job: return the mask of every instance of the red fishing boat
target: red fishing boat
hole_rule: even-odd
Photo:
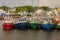
[[[60,29],[60,18],[59,16],[56,20],[56,25],[57,23],[56,29]]]
[[[3,29],[13,29],[13,21],[11,17],[6,17],[4,18]]]

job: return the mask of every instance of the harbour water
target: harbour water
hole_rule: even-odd
[[[3,21],[0,20],[0,40],[60,40],[60,31],[56,30],[49,31],[41,30],[34,30],[36,31],[32,30],[25,31],[15,30],[3,30],[2,27]]]

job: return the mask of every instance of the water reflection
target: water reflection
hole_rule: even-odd
[[[13,32],[13,30],[3,30],[3,33],[6,35],[12,34]]]
[[[0,34],[0,40],[59,40],[60,38],[59,39],[60,35],[60,31],[56,30],[51,31],[41,30],[36,30],[38,31],[34,30],[36,31],[32,30],[25,31],[15,30],[4,30],[2,31],[1,29]]]

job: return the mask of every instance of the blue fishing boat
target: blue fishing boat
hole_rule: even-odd
[[[47,30],[51,30],[52,29],[54,24],[52,23],[51,22],[49,18],[49,20],[47,19],[42,20],[45,21],[41,24],[41,28]]]
[[[19,22],[15,25],[18,30],[27,30],[28,28],[28,24],[26,20],[26,18],[22,18],[24,19],[19,20]]]

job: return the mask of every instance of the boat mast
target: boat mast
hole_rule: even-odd
[[[39,0],[37,0],[37,11],[39,8]]]
[[[33,5],[33,0],[32,1],[32,7]]]

